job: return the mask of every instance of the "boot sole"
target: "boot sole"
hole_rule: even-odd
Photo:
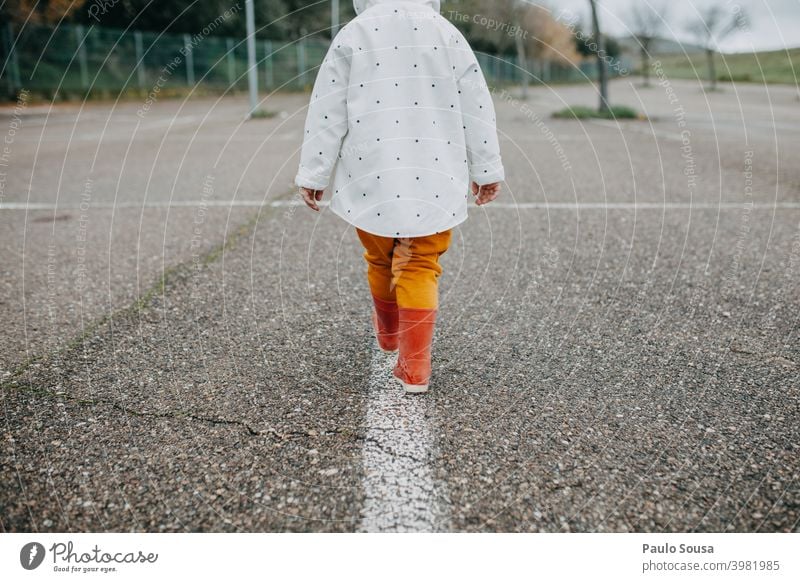
[[[407,383],[392,373],[392,378],[402,385],[406,393],[415,394],[426,393],[429,388],[429,384],[416,385]]]
[[[429,384],[421,385],[414,385],[405,383],[401,381],[406,393],[415,394],[425,393],[428,392]]]

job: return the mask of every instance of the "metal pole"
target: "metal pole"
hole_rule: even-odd
[[[186,65],[187,84],[190,86],[194,86],[195,82],[194,75],[193,52],[191,41],[189,34],[184,34],[185,53]]]
[[[272,52],[272,43],[269,39],[263,42],[264,46],[265,58],[265,88],[268,89],[274,85],[273,73]]]
[[[529,64],[527,58],[527,54],[523,40],[520,35],[515,35],[515,41],[517,52],[517,68],[511,72],[513,73],[521,75],[522,85],[522,99],[527,101],[529,94]]]
[[[331,38],[334,38],[338,32],[339,26],[339,16],[340,12],[339,7],[339,0],[331,0]]]
[[[301,38],[297,45],[297,55],[298,77],[298,81],[301,89],[305,87],[306,81],[306,59],[305,40]]]
[[[136,55],[136,63],[138,84],[140,88],[144,89],[146,82],[145,71],[143,61],[143,44],[141,31],[136,30],[134,33],[134,39]]]
[[[256,53],[255,28],[254,7],[253,0],[246,0],[246,16],[247,38],[248,66],[248,81],[249,87],[250,109],[248,117],[252,115],[256,111],[258,104],[257,70]]]
[[[598,70],[598,80],[600,96],[599,111],[606,112],[610,110],[608,98],[608,75],[605,58],[606,56],[605,39],[600,28],[597,7],[598,0],[590,0],[592,22],[594,42],[597,44],[597,50],[596,59]]]
[[[21,87],[17,50],[13,32],[12,24],[8,21],[4,29],[8,58],[8,67],[6,74],[11,94],[16,92],[16,90]]]
[[[226,41],[227,52],[226,55],[228,74],[229,87],[233,87],[235,80],[235,71],[234,46],[234,42],[232,38],[227,38]]]
[[[88,68],[85,44],[85,36],[83,32],[83,26],[76,24],[75,31],[78,47],[77,46],[81,80],[81,85],[83,89],[88,89],[89,82],[88,77]]]

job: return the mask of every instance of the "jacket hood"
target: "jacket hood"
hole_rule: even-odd
[[[402,2],[424,5],[439,13],[440,11],[440,0],[353,0],[353,5],[357,15],[374,6],[380,4],[386,4],[403,1]]]

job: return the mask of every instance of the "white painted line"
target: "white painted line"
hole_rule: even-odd
[[[629,132],[655,137],[666,140],[678,142],[683,142],[684,139],[679,132],[663,131],[652,127],[648,125],[635,125],[637,122],[622,124],[625,120],[614,121],[597,119],[586,120],[595,125],[622,130]]]
[[[367,431],[363,450],[365,503],[363,507],[359,532],[437,532],[450,530],[449,509],[450,505],[445,485],[434,478],[431,467],[435,449],[435,441],[425,416],[430,400],[426,395],[406,395],[401,385],[392,379],[391,371],[397,356],[382,352],[375,343],[372,355],[369,384],[369,397],[366,418]]]
[[[519,143],[523,142],[546,143],[551,143],[551,141],[546,135],[524,135],[511,137],[507,135],[503,135],[498,137],[501,142]],[[575,134],[576,135],[562,135],[557,138],[557,141],[561,143],[568,142],[590,142],[593,138],[596,139],[596,136],[591,136]]]
[[[155,128],[172,127],[182,125],[191,124],[204,119],[204,116],[198,115],[187,115],[185,116],[180,116],[169,118],[164,118],[144,123],[139,126],[139,130],[157,129]],[[96,134],[99,136],[103,134]]]
[[[742,202],[734,203],[723,202],[719,203],[695,202],[691,203],[645,202],[595,202],[573,203],[550,202],[532,203],[514,203],[492,202],[485,207],[489,209],[560,209],[581,210],[595,209],[612,210],[616,209],[647,210],[679,209],[694,210],[740,210],[745,208],[760,209],[800,209],[800,203],[746,203]]]
[[[183,125],[192,124],[204,118],[199,115],[190,115],[171,118],[160,119],[150,122],[140,124],[138,128],[140,132],[152,129],[171,128],[176,128]],[[75,136],[72,141],[86,141],[95,142],[101,139],[108,141],[123,139],[128,140],[132,137],[123,131],[117,131],[121,128],[115,125],[115,129],[109,129],[105,131],[92,133],[82,133]],[[135,126],[128,128],[133,132]]]
[[[254,200],[173,200],[169,201],[123,202],[113,203],[93,202],[87,205],[69,204],[33,203],[0,203],[0,210],[66,210],[119,209],[131,208],[135,209],[148,208],[174,208],[187,207],[191,208],[204,207],[249,207],[256,208],[264,206],[281,207],[299,205],[303,203],[287,200],[262,201]]]
[[[493,202],[482,208],[489,210],[497,209],[510,210],[539,209],[552,210],[728,210],[758,209],[773,210],[785,210],[800,209],[800,202],[756,203],[739,202],[735,203],[724,202],[720,203],[698,202],[690,203],[634,202],[585,202],[581,203],[569,202]],[[251,207],[256,208],[265,206],[277,208],[303,206],[303,202],[299,200],[175,200],[171,201],[160,201],[109,203],[90,203],[88,207],[75,204],[25,203],[0,203],[0,210],[18,211],[53,210],[75,210],[141,208]],[[477,206],[469,205],[470,210],[481,210]],[[319,206],[327,206],[329,202],[323,201]]]

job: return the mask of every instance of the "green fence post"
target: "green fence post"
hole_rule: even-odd
[[[263,44],[265,55],[265,87],[268,89],[274,86],[274,82],[273,75],[272,50],[272,42],[269,40],[265,40]]]
[[[136,55],[136,62],[137,76],[139,88],[143,89],[145,88],[146,80],[143,58],[143,44],[141,31],[136,30],[134,33],[134,40]]]
[[[306,54],[305,39],[300,39],[297,45],[297,55],[298,77],[298,82],[301,89],[305,87],[306,83]]]
[[[234,51],[234,42],[232,38],[226,38],[227,55],[226,53],[228,74],[229,88],[232,88],[235,82],[235,59],[233,51]]]
[[[12,44],[9,40],[10,34],[7,34],[7,31],[10,27],[10,23],[5,23],[7,24],[0,29],[0,40],[2,43],[3,54],[5,57],[6,66],[3,71],[3,77],[8,88],[8,93],[11,94],[15,93],[15,85],[11,71],[12,48]]]
[[[85,41],[89,34],[84,35],[84,30],[82,25],[75,25],[75,32],[77,43],[77,49],[81,80],[81,85],[83,89],[88,89],[89,82],[88,77],[88,65],[85,45]]]
[[[21,84],[19,68],[18,57],[14,39],[12,24],[8,21],[3,29],[4,43],[6,48],[7,58],[6,76],[10,93],[16,93],[17,89],[21,88]]]
[[[184,34],[183,36],[185,53],[186,73],[187,86],[193,87],[195,83],[194,73],[193,50],[191,42],[191,38],[189,34]]]

